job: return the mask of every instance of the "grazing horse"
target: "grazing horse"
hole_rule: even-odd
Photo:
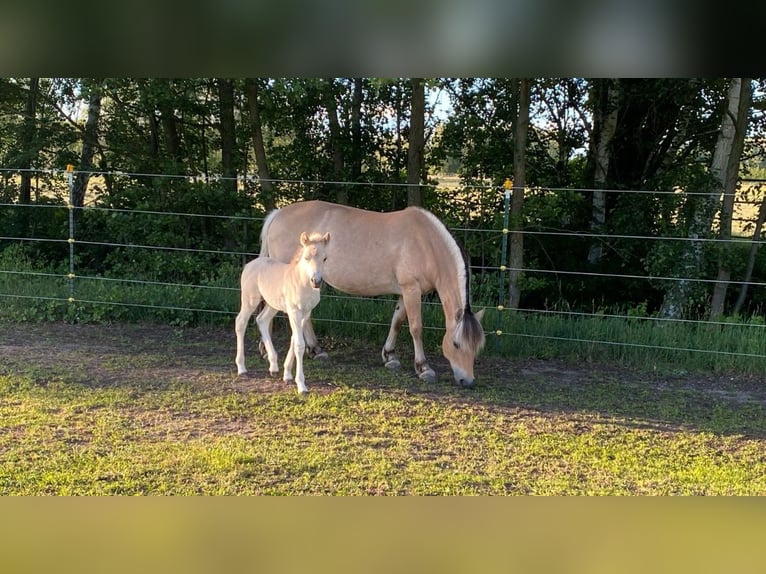
[[[306,201],[292,204],[273,211],[266,217],[261,234],[261,254],[283,261],[288,261],[296,249],[295,238],[299,229],[325,229],[333,235],[333,243],[328,248],[329,258],[324,270],[325,281],[340,291],[355,295],[372,296],[395,293],[399,296],[391,322],[390,330],[381,353],[384,364],[391,369],[400,366],[394,351],[397,337],[406,317],[414,346],[415,371],[422,380],[435,381],[437,376],[427,363],[422,338],[421,298],[423,294],[436,290],[444,311],[446,332],[442,342],[442,352],[450,362],[455,380],[466,387],[474,385],[474,360],[486,340],[480,323],[484,311],[472,312],[469,299],[469,270],[460,248],[445,226],[431,212],[413,206],[396,212],[381,213],[320,201]],[[319,346],[310,321],[306,321],[304,332],[310,356],[319,356],[324,354]]]
[[[305,343],[303,334],[306,324],[310,324],[310,314],[320,299],[320,288],[323,282],[323,270],[330,233],[308,235],[305,231],[297,235],[300,247],[294,251],[290,263],[284,263],[272,258],[261,256],[246,264],[241,275],[241,308],[235,323],[237,342],[236,362],[238,374],[242,375],[246,373],[244,353],[244,336],[250,317],[263,300],[265,307],[256,320],[267,351],[270,375],[278,376],[278,358],[270,334],[270,323],[278,311],[284,311],[288,316],[292,334],[289,348],[284,364],[283,381],[292,382],[292,362],[296,363],[295,380],[299,394],[307,393],[303,368],[303,358]]]

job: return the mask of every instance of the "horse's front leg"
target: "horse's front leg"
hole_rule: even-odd
[[[269,371],[271,376],[277,376],[279,372],[278,355],[272,340],[270,330],[271,323],[278,311],[266,304],[265,307],[257,317],[256,320],[261,336],[261,342],[264,346],[269,364]]]
[[[385,366],[390,369],[398,369],[401,365],[395,354],[395,347],[397,338],[407,314],[405,308],[401,295],[398,300],[392,317],[390,330],[381,353],[382,358]]]
[[[402,295],[408,323],[414,346],[414,356],[415,370],[419,378],[427,382],[435,382],[437,379],[436,374],[429,366],[425,355],[422,337],[423,333],[423,329],[421,311],[421,291],[416,287],[403,289]]]
[[[287,356],[284,365],[284,373],[283,377],[284,381],[288,383],[292,382],[292,364],[294,359],[296,366],[296,371],[295,380],[299,394],[305,394],[308,390],[305,384],[303,366],[303,357],[306,345],[304,338],[304,333],[303,328],[305,323],[309,321],[310,315],[304,314],[300,309],[288,311],[288,313],[291,329],[291,341]]]

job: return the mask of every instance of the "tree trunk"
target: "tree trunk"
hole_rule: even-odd
[[[181,147],[181,140],[178,131],[178,119],[175,114],[173,107],[170,103],[170,97],[172,85],[170,80],[166,79],[159,80],[164,94],[158,99],[158,108],[160,112],[160,124],[168,158],[171,160],[172,167],[170,168],[171,174],[182,174],[183,159]]]
[[[363,99],[363,78],[354,78],[353,83],[353,95],[351,113],[351,177],[352,181],[359,181],[361,177],[362,169],[361,114]]]
[[[326,82],[326,86],[323,93],[323,101],[328,115],[328,119],[330,134],[329,141],[332,152],[333,164],[333,178],[335,182],[336,194],[336,202],[342,204],[348,204],[348,192],[346,186],[339,183],[344,179],[345,165],[341,129],[338,116],[337,102],[335,96],[335,81],[330,77]]]
[[[234,89],[233,82],[228,79],[217,79],[217,84],[220,110],[221,162],[223,181],[223,187],[232,193],[236,193],[237,185],[237,173],[235,156],[236,150],[236,130],[234,114]]]
[[[524,192],[526,184],[526,146],[529,121],[530,91],[531,84],[529,79],[522,79],[517,81],[518,88],[518,105],[514,130],[514,181],[510,209],[510,241],[509,264],[510,269],[509,276],[509,307],[514,310],[519,308],[521,295],[520,282],[523,275],[522,269],[523,265],[523,212]]]
[[[423,159],[425,135],[424,131],[425,121],[425,83],[423,78],[411,78],[412,93],[410,121],[407,178],[408,188],[408,206],[423,206],[423,194],[421,184],[424,163]]]
[[[101,112],[102,90],[101,82],[97,81],[89,87],[87,117],[83,137],[79,171],[74,179],[72,194],[72,202],[75,207],[83,207],[88,183],[91,176],[90,172],[93,168],[93,160],[98,144],[98,128]]]
[[[733,78],[731,82],[721,130],[715,152],[711,169],[721,185],[723,192],[723,198],[720,217],[720,231],[719,238],[723,240],[719,253],[719,264],[717,282],[714,287],[710,315],[711,319],[716,319],[724,313],[725,300],[730,278],[730,247],[733,207],[741,155],[744,147],[745,133],[747,129],[749,111],[751,100],[751,82],[749,78]]]
[[[746,270],[742,285],[736,302],[733,311],[734,315],[740,313],[746,299],[749,283],[751,281],[757,254],[759,247],[764,224],[766,221],[766,195],[764,195],[759,210],[752,241],[750,248]]]
[[[273,210],[276,206],[275,189],[268,166],[265,150],[260,112],[259,91],[258,79],[247,78],[245,85],[245,89],[250,113],[251,133],[256,162],[261,188],[261,196],[264,207],[267,211]]]
[[[605,98],[604,108],[600,110],[599,130],[596,136],[594,183],[592,202],[592,213],[591,228],[594,233],[602,230],[606,220],[606,202],[604,189],[606,185],[608,175],[612,140],[615,133],[618,118],[619,98],[617,80],[604,80]],[[593,264],[598,263],[602,257],[603,251],[601,242],[595,240],[590,247],[588,255],[588,263]]]
[[[745,122],[749,105],[749,79],[745,82],[733,80],[727,96],[718,139],[711,164],[711,171],[719,183],[707,190],[705,195],[698,199],[686,198],[695,204],[688,234],[690,239],[679,260],[677,268],[680,277],[666,293],[660,312],[661,317],[678,319],[683,317],[693,294],[694,282],[689,280],[699,277],[703,261],[703,243],[697,239],[710,237],[716,211],[721,205],[721,195],[725,188],[725,182],[729,176],[733,177],[731,185],[736,186],[737,169],[744,139],[734,147],[735,139],[744,136],[744,123],[741,130],[737,125],[740,119]],[[715,305],[720,315],[725,294],[724,289],[716,295]],[[726,264],[718,273],[723,286],[727,286],[728,278]],[[747,101],[743,102],[741,91],[747,82]],[[745,103],[745,113],[740,115],[739,111]],[[711,317],[715,316],[713,307],[711,303]],[[726,218],[723,208],[721,217]],[[728,173],[730,164],[732,168],[731,174]],[[730,220],[728,234],[730,238]],[[725,227],[727,222],[722,221]]]
[[[21,133],[20,144],[21,160],[18,167],[22,170],[20,174],[19,203],[28,205],[31,201],[31,189],[32,175],[31,170],[33,157],[36,156],[36,149],[35,140],[37,131],[36,122],[37,102],[39,94],[39,78],[30,78]]]

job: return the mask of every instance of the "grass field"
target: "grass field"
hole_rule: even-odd
[[[411,351],[406,337],[399,343],[405,370],[391,373],[379,365],[377,347],[348,340],[322,340],[332,355],[329,362],[306,361],[308,398],[297,397],[294,387],[266,377],[266,364],[255,352],[251,333],[248,360],[251,378],[236,377],[233,329],[185,329],[151,325],[92,325],[5,323],[0,330],[0,495],[223,494],[248,495],[362,495],[687,494],[766,495],[766,388],[763,377],[751,376],[648,373],[604,364],[576,364],[553,360],[512,360],[482,356],[477,366],[478,387],[464,390],[452,382],[445,359],[432,356],[432,364],[442,377],[435,385],[422,384],[410,371]],[[277,337],[279,353],[284,353],[286,340],[283,332]]]

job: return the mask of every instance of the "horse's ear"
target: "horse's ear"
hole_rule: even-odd
[[[484,307],[477,312],[475,313],[475,317],[477,320],[477,321],[481,322],[482,320],[486,309]]]
[[[308,235],[304,230],[300,236],[300,243],[302,247],[304,247],[310,243]]]
[[[326,232],[323,237],[323,241],[325,244],[329,242],[330,238],[330,233],[328,232]]]

